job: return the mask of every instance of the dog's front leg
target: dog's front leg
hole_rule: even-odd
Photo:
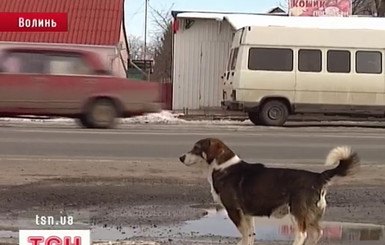
[[[242,235],[242,240],[237,244],[240,245],[253,245],[254,243],[254,219],[252,216],[244,215],[242,217],[241,215],[241,220],[240,227],[238,227],[239,230]]]
[[[239,209],[231,209],[226,211],[228,212],[230,218],[236,226],[239,231],[240,232],[242,237],[240,242],[236,245],[253,245],[254,243],[254,220],[252,216],[244,215],[244,213]]]
[[[247,234],[246,234],[248,237],[248,241],[247,245],[252,245],[254,244],[255,234],[255,228],[254,217],[246,215],[245,214],[244,219],[245,217],[246,227],[248,227]]]

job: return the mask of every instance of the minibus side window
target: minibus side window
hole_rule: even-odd
[[[231,49],[230,55],[229,58],[227,67],[227,71],[230,71],[231,67],[231,65],[233,57],[234,49]]]
[[[249,52],[248,67],[251,70],[278,71],[293,71],[293,50],[284,48],[250,48]]]
[[[298,62],[298,70],[302,72],[321,72],[322,68],[322,54],[321,50],[311,49],[301,49],[300,51],[299,49]]]
[[[382,53],[377,51],[357,51],[356,54],[356,72],[358,73],[377,74],[381,74],[382,72]]]
[[[350,51],[342,50],[329,50],[327,53],[327,71],[333,73],[350,73],[351,69],[351,55]]]
[[[234,70],[235,69],[238,56],[239,48],[235,48],[233,54],[231,65],[231,70]]]

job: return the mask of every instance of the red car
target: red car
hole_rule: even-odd
[[[9,48],[2,50],[0,57],[0,116],[18,116],[23,115],[56,116],[76,118],[86,127],[95,128],[112,128],[117,117],[127,117],[160,111],[162,106],[161,99],[161,84],[152,82],[134,81],[114,76],[105,68],[97,54],[85,51],[62,49],[52,49]]]

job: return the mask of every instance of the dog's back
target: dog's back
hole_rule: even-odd
[[[238,205],[246,213],[251,215],[266,216],[270,216],[275,209],[286,204],[291,207],[297,205],[306,206],[310,203],[319,203],[323,197],[325,186],[334,176],[346,176],[358,164],[359,160],[357,154],[353,152],[345,152],[349,149],[335,148],[329,155],[329,161],[340,161],[339,165],[335,168],[318,173],[305,170],[282,168],[271,168],[259,163],[254,164],[250,164],[243,161],[235,165],[231,166],[224,171],[213,171],[213,177],[214,181],[213,186],[215,191],[220,195],[223,204],[234,205]],[[343,159],[339,159],[343,154]],[[336,155],[336,151],[340,153]]]
[[[291,202],[297,199],[301,196],[308,197],[315,195],[314,198],[319,199],[321,191],[325,183],[320,173],[316,173],[304,170],[289,169],[281,168],[272,168],[266,167],[262,164],[250,164],[244,162],[230,167],[224,171],[214,171],[213,176],[215,180],[214,185],[214,189],[219,194],[224,205],[237,205],[247,214],[255,216],[270,216],[274,210],[283,205],[290,206]]]

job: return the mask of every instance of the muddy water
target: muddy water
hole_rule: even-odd
[[[93,240],[103,240],[126,239],[138,236],[141,237],[167,238],[186,238],[190,237],[195,238],[201,236],[240,237],[237,230],[228,218],[226,212],[223,210],[209,209],[206,216],[198,220],[187,221],[182,224],[178,225],[164,227],[160,226],[126,227],[93,227]],[[368,224],[347,223],[333,222],[322,222],[324,232],[323,236],[323,240],[336,241],[385,241],[385,227],[380,225]],[[266,218],[255,218],[256,228],[256,240],[263,241],[288,241],[293,239],[293,229],[291,225],[289,216],[282,219]]]

